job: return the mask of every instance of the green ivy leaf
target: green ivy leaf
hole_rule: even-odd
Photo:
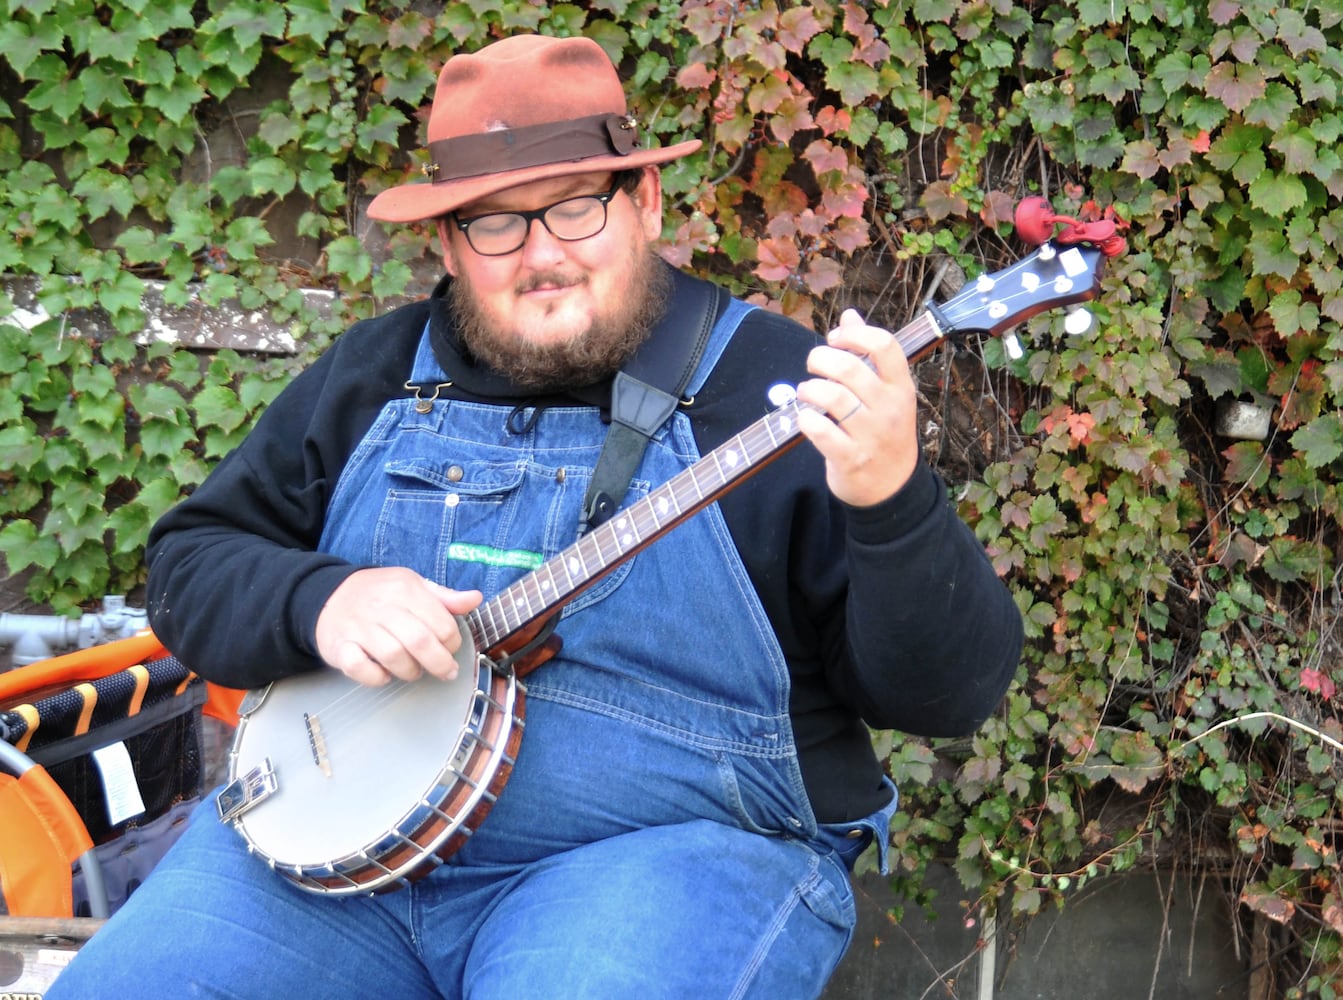
[[[1265,170],[1249,186],[1250,203],[1274,218],[1283,218],[1306,203],[1307,196],[1305,185],[1299,177],[1289,174],[1278,174]]]
[[[146,105],[161,112],[169,122],[194,124],[193,111],[206,97],[206,90],[203,85],[184,76],[179,76],[166,84],[154,84],[146,88],[142,99]]]
[[[367,279],[372,271],[372,260],[358,239],[352,236],[343,236],[331,241],[327,246],[327,272],[340,276],[344,283],[356,284]]]
[[[1275,538],[1270,541],[1262,561],[1263,569],[1271,579],[1282,583],[1317,580],[1329,575],[1329,561],[1318,544],[1291,538]]]
[[[379,144],[394,148],[399,147],[400,130],[407,122],[407,118],[399,109],[386,105],[374,105],[356,128],[356,136],[358,147],[369,151]]]
[[[231,34],[231,42],[241,49],[246,50],[257,47],[263,37],[284,38],[286,25],[286,6],[254,0],[230,0],[216,15],[210,27],[222,34]]]
[[[1254,126],[1230,126],[1211,144],[1207,156],[1210,163],[1219,170],[1230,173],[1240,184],[1250,184],[1264,172],[1267,162],[1264,151],[1272,135],[1267,130]]]
[[[356,0],[345,0],[341,2],[326,2],[322,0],[289,0],[285,5],[290,17],[289,30],[290,37],[306,36],[321,45],[335,32],[339,29],[350,11],[362,9],[362,4]]]
[[[1251,102],[1245,113],[1245,121],[1254,124],[1261,124],[1275,130],[1281,128],[1289,122],[1294,114],[1300,110],[1300,105],[1294,90],[1277,81],[1273,81],[1267,84],[1263,96]]]
[[[247,171],[252,193],[257,194],[267,193],[282,197],[290,193],[296,185],[297,179],[294,171],[282,159],[272,156],[254,158],[249,164]]]
[[[1293,174],[1309,174],[1314,172],[1318,159],[1318,141],[1309,128],[1303,128],[1294,121],[1284,126],[1275,135],[1269,147],[1283,156],[1283,166],[1286,171]]]
[[[25,72],[37,61],[42,52],[61,49],[65,42],[65,33],[59,20],[37,16],[32,25],[15,17],[0,18],[0,56],[21,79],[31,79]]]
[[[30,567],[49,569],[54,566],[60,555],[60,548],[56,539],[44,533],[40,534],[30,520],[24,519],[11,521],[0,530],[0,551],[4,556],[10,573],[19,573]]]
[[[239,427],[246,420],[247,412],[232,389],[222,385],[211,385],[198,392],[193,400],[197,425],[203,427],[217,427],[225,431],[230,431]]]
[[[1267,481],[1269,472],[1268,463],[1265,459],[1262,446],[1258,441],[1237,442],[1222,453],[1227,460],[1226,477],[1230,482],[1247,484],[1253,489],[1261,488]]]
[[[0,427],[0,468],[26,469],[35,466],[40,460],[44,452],[45,442],[32,425],[25,422],[24,424]]]
[[[1269,230],[1261,230],[1256,231],[1248,246],[1249,254],[1252,265],[1252,273],[1256,275],[1276,275],[1288,280],[1294,277],[1301,264],[1300,258],[1290,247],[1287,236],[1281,229]]]
[[[302,135],[299,121],[290,110],[269,112],[263,116],[258,126],[257,137],[270,151],[277,151],[297,140]]]
[[[1336,411],[1322,414],[1296,430],[1291,436],[1290,443],[1302,456],[1310,467],[1323,468],[1328,466],[1343,454],[1343,420]]]

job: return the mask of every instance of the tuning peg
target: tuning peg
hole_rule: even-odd
[[[1054,224],[1058,218],[1053,212],[1049,201],[1041,196],[1032,196],[1021,200],[1014,213],[1014,223],[1018,236],[1028,244],[1038,246],[1046,243],[1053,234]]]
[[[1064,323],[1066,332],[1073,335],[1079,335],[1088,331],[1092,325],[1093,317],[1089,310],[1076,307],[1068,310]]]
[[[1020,342],[1015,333],[1009,331],[1002,336],[1004,347],[1007,354],[1011,360],[1020,360],[1024,355],[1024,351]]]

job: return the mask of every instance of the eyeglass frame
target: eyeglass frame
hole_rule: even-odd
[[[451,213],[452,220],[457,229],[462,232],[473,252],[483,257],[499,257],[511,255],[524,247],[531,233],[533,221],[539,220],[548,234],[563,242],[580,242],[598,235],[604,230],[609,220],[609,205],[619,191],[627,186],[627,172],[617,172],[613,177],[611,186],[607,191],[565,198],[534,210],[522,210],[503,212],[489,212],[465,218],[455,212]],[[561,236],[551,228],[545,217],[552,210],[567,203],[587,199],[595,199],[602,206],[602,223],[595,231],[583,237],[569,238]],[[476,221],[498,216],[514,216],[522,218],[525,224],[520,242],[508,251],[485,253],[476,248],[468,228]]]

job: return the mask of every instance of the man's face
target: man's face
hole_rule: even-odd
[[[635,191],[618,190],[606,205],[606,223],[598,234],[570,242],[556,237],[538,219],[530,222],[523,245],[511,253],[493,257],[476,253],[453,220],[442,221],[439,228],[447,271],[456,279],[451,286],[462,339],[477,358],[531,389],[555,389],[587,384],[613,372],[643,338],[662,307],[660,299],[649,301],[660,272],[651,247],[661,231],[661,189],[657,171],[644,170]],[[549,179],[515,187],[460,208],[456,218],[468,220],[492,213],[538,210],[570,198],[610,191],[612,175],[599,173]]]

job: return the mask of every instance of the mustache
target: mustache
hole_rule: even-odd
[[[520,280],[515,287],[517,293],[521,294],[544,288],[566,288],[575,286],[585,283],[586,279],[581,276],[568,275],[557,272],[536,272]]]

